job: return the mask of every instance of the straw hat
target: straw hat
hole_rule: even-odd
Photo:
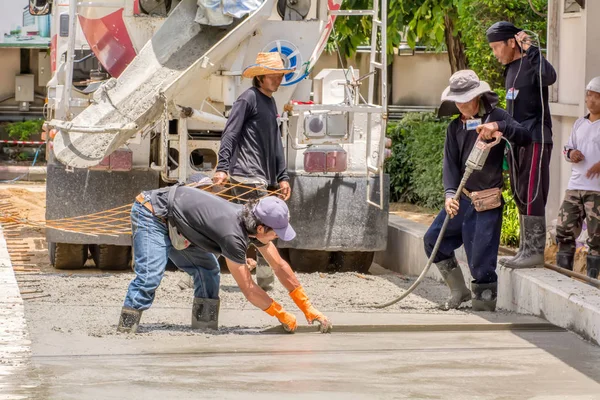
[[[266,53],[258,53],[255,63],[245,68],[242,74],[243,77],[250,78],[261,75],[276,74],[286,74],[295,71],[295,68],[284,68],[283,62],[279,53],[277,52],[270,52]]]

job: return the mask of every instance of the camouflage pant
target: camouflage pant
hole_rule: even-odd
[[[576,240],[581,233],[584,217],[587,224],[588,238],[587,243],[590,255],[600,255],[600,192],[579,190],[567,190],[558,215],[556,238],[558,242],[560,252],[574,253],[576,248]]]

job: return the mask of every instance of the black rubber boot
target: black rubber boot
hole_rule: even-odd
[[[192,311],[192,324],[191,322],[192,329],[207,329],[218,330],[218,320],[220,304],[220,299],[198,298],[194,298],[194,301]]]
[[[588,255],[586,259],[587,265],[587,276],[594,279],[598,279],[598,277],[600,270],[600,256]]]
[[[453,309],[457,309],[462,303],[471,299],[471,291],[467,288],[462,271],[455,257],[435,263],[444,280],[450,289],[451,290],[451,294],[447,301],[441,308],[445,310]]]
[[[562,252],[558,252],[556,256],[556,262],[557,266],[571,271],[573,270],[574,258],[574,254],[572,253]]]
[[[509,268],[533,268],[544,265],[544,254],[546,238],[546,228],[545,217],[533,216],[523,216],[522,220],[521,229],[523,233],[523,249],[520,257],[513,260],[504,262],[503,266]]]
[[[117,328],[117,332],[124,333],[136,333],[141,319],[142,311],[133,309],[128,307],[123,307],[121,313],[118,326]]]
[[[507,263],[511,263],[513,262],[520,257],[523,251],[524,245],[524,236],[523,231],[524,233],[523,224],[523,215],[519,214],[519,226],[520,234],[519,247],[517,253],[513,256],[507,256],[501,257],[498,259],[498,263],[503,266]]]
[[[471,287],[473,294],[472,303],[472,307],[473,311],[495,311],[496,306],[497,294],[497,281],[492,283],[483,284],[471,283]]]

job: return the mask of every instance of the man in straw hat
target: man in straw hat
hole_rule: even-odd
[[[472,303],[473,311],[494,311],[496,303],[497,283],[496,266],[502,220],[502,203],[501,193],[503,185],[502,168],[504,152],[504,146],[498,145],[492,147],[482,170],[473,172],[467,182],[459,201],[453,200],[465,170],[465,164],[477,140],[489,140],[503,136],[511,142],[525,146],[530,140],[527,130],[512,119],[508,113],[497,107],[498,97],[472,70],[461,70],[451,76],[449,85],[444,91],[441,98],[442,102],[439,113],[443,116],[459,114],[448,126],[446,134],[443,163],[443,182],[445,193],[445,205],[425,234],[424,243],[426,254],[430,257],[447,214],[451,217],[437,253],[433,261],[452,292],[443,309],[457,309],[462,303],[471,299],[471,292],[466,286],[462,272],[454,253],[457,248],[464,245],[472,278],[471,288],[473,292]],[[483,206],[476,200],[486,198]]]
[[[230,179],[234,182],[257,184],[263,186],[279,187],[284,200],[288,200],[291,195],[281,136],[277,120],[278,113],[273,95],[278,89],[285,74],[295,71],[293,69],[285,69],[280,55],[276,52],[259,53],[255,63],[244,69],[242,76],[252,79],[252,87],[242,93],[232,107],[221,138],[221,144],[218,156],[219,160],[213,180],[218,185]]]
[[[233,105],[222,135],[216,171],[213,177],[214,183],[221,184],[231,179],[231,183],[244,185],[234,189],[232,193],[244,199],[254,198],[262,196],[267,188],[278,188],[282,199],[287,201],[291,195],[281,135],[277,121],[278,113],[273,95],[278,89],[285,74],[295,71],[284,67],[280,54],[276,52],[258,53],[255,63],[244,69],[243,76],[252,79],[252,87],[242,93]],[[258,255],[257,281],[260,286],[268,290],[274,281],[273,273]],[[251,188],[262,189],[252,191]]]
[[[137,197],[131,212],[136,277],[131,281],[126,295],[117,330],[126,333],[136,333],[143,311],[149,309],[154,301],[155,293],[162,280],[168,259],[172,260],[176,266],[193,276],[194,286],[194,299],[192,311],[192,329],[218,329],[220,269],[216,256],[221,255],[225,257],[227,266],[241,291],[250,303],[278,319],[286,331],[294,332],[297,325],[295,316],[287,312],[262,289],[255,284],[246,265],[246,254],[249,244],[256,242],[261,242],[260,251],[274,271],[291,298],[304,314],[309,323],[318,322],[322,333],[330,331],[331,325],[328,319],[313,306],[290,266],[281,258],[272,241],[278,238],[287,241],[292,240],[296,234],[289,222],[289,211],[284,201],[274,196],[270,196],[250,201],[243,205],[235,204],[208,192],[192,187],[176,185],[169,187],[143,192]]]
[[[515,257],[502,257],[499,261],[501,265],[511,268],[522,268],[535,267],[544,264],[544,253],[546,238],[546,229],[545,208],[549,192],[550,172],[550,162],[552,150],[552,121],[548,99],[548,87],[556,82],[557,77],[553,66],[541,55],[539,47],[533,45],[527,34],[521,29],[506,21],[501,21],[492,25],[486,32],[487,39],[495,56],[505,67],[506,108],[510,115],[527,129],[532,140],[529,145],[515,149],[514,158],[509,157],[510,183],[520,215],[520,247]]]

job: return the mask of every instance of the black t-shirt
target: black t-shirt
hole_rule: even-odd
[[[540,53],[537,47],[531,46],[522,58],[507,65],[505,69],[506,108],[516,121],[522,125],[531,133],[533,142],[542,142],[542,104],[544,112],[544,143],[552,143],[552,123],[548,99],[548,87],[556,82],[556,73],[553,67],[545,58],[541,57],[541,64],[542,80],[541,78],[543,103],[540,97]]]
[[[277,122],[277,109],[273,98],[265,95],[257,89],[253,87],[241,94],[233,105],[221,138],[221,145],[219,150],[217,171],[228,172],[231,176],[254,177],[262,178],[270,185],[274,185],[283,180],[289,180],[287,173],[281,136]]]
[[[250,244],[261,243],[250,238],[239,216],[242,209],[242,205],[232,203],[215,195],[196,188],[182,186],[177,188],[173,203],[173,221],[179,232],[196,247],[216,255],[221,255],[239,264],[246,264],[246,252]],[[161,217],[167,217],[167,205],[170,186],[144,193],[149,197],[156,216]]]

